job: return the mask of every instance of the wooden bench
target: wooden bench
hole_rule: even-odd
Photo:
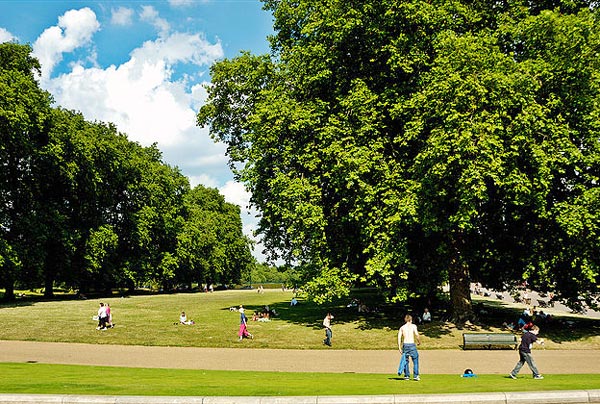
[[[463,349],[472,348],[485,348],[490,349],[493,347],[509,347],[512,349],[516,349],[517,345],[517,336],[510,333],[463,333]]]

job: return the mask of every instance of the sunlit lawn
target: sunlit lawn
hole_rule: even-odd
[[[378,313],[358,313],[355,307],[346,307],[348,299],[326,306],[320,306],[300,300],[299,306],[290,307],[289,302],[294,294],[290,291],[268,289],[262,295],[253,290],[218,291],[213,293],[187,293],[122,297],[82,300],[26,301],[0,307],[0,339],[15,340],[76,342],[80,343],[212,347],[238,347],[237,336],[239,314],[228,309],[244,304],[248,315],[267,304],[280,315],[268,322],[249,322],[249,328],[256,338],[244,347],[268,348],[323,349],[322,319],[329,309],[334,313],[334,349],[395,349],[397,330],[403,321],[404,311],[388,306],[382,306]],[[571,329],[558,326],[553,330],[542,330],[547,340],[546,349],[600,349],[600,320],[579,323]],[[462,333],[466,331],[499,331],[494,324],[478,325],[460,329],[449,323],[435,321],[431,324],[419,326],[423,337],[422,349],[458,348],[462,342]],[[111,303],[116,328],[103,332],[96,331],[96,323],[92,318],[96,313],[100,301]],[[197,323],[193,326],[174,325],[182,310]],[[515,314],[507,308],[499,314],[509,320]],[[501,322],[497,315],[494,321]]]
[[[402,380],[394,376],[379,374],[355,374],[256,372],[188,370],[122,368],[86,366],[31,364],[0,364],[0,393],[28,394],[138,395],[159,396],[163,395],[178,396],[288,396],[412,394],[463,393],[504,391],[583,390],[600,389],[600,375],[547,375],[543,381],[524,376],[516,380],[497,375],[479,375],[475,378],[462,378],[456,375],[424,375],[420,382]]]

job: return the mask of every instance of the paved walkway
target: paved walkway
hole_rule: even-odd
[[[452,403],[463,404],[577,404],[600,403],[600,390],[590,390],[584,391],[578,391],[491,393],[454,394],[417,395],[347,396],[272,397],[170,397],[126,396],[85,396],[63,395],[0,395],[0,404],[167,404],[411,404],[415,403],[428,404],[448,404]]]
[[[16,341],[0,341],[0,362],[35,362],[44,363],[159,368],[225,370],[285,371],[294,372],[346,372],[394,374],[398,366],[399,354],[396,350],[380,351],[348,350],[299,350],[200,348],[105,345]],[[508,374],[518,359],[518,352],[511,350],[420,350],[420,366],[422,374],[461,374],[468,367],[481,374]],[[541,373],[570,374],[597,373],[600,369],[600,350],[534,350],[534,357]]]

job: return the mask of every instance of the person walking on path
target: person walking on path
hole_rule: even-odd
[[[517,379],[517,374],[526,362],[533,374],[533,379],[543,379],[543,376],[539,372],[532,357],[531,350],[533,343],[544,344],[544,339],[538,339],[539,327],[534,325],[529,331],[524,331],[519,348],[519,354],[520,358],[513,370],[509,373],[509,377],[513,379]]]
[[[329,311],[323,321],[323,325],[325,328],[325,333],[326,337],[323,341],[324,344],[331,347],[332,332],[331,325],[331,321],[334,317]]]
[[[398,346],[401,354],[401,358],[400,366],[398,370],[398,375],[401,376],[402,371],[404,374],[404,380],[410,380],[410,371],[408,358],[411,357],[413,364],[413,380],[418,381],[420,380],[419,369],[419,354],[417,348],[417,344],[420,344],[420,337],[417,328],[417,326],[412,323],[412,316],[408,314],[405,317],[405,324],[400,327],[398,334]],[[403,364],[402,358],[406,362]]]
[[[238,311],[240,312],[240,326],[238,334],[239,340],[240,341],[242,341],[244,337],[248,338],[253,339],[253,335],[248,332],[247,327],[247,316],[245,315],[245,311],[242,305],[240,305],[240,307]]]

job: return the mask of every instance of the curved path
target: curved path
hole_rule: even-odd
[[[0,362],[34,362],[54,364],[66,364],[158,368],[225,370],[239,370],[342,373],[346,372],[395,374],[398,365],[399,355],[397,350],[376,351],[324,349],[320,350],[296,350],[239,348],[233,349],[217,348],[162,347],[54,343],[0,340]],[[468,367],[478,374],[508,374],[518,359],[518,352],[511,350],[420,350],[420,366],[422,374],[461,374]],[[535,350],[533,354],[541,373],[568,374],[597,373],[600,369],[600,350]]]

